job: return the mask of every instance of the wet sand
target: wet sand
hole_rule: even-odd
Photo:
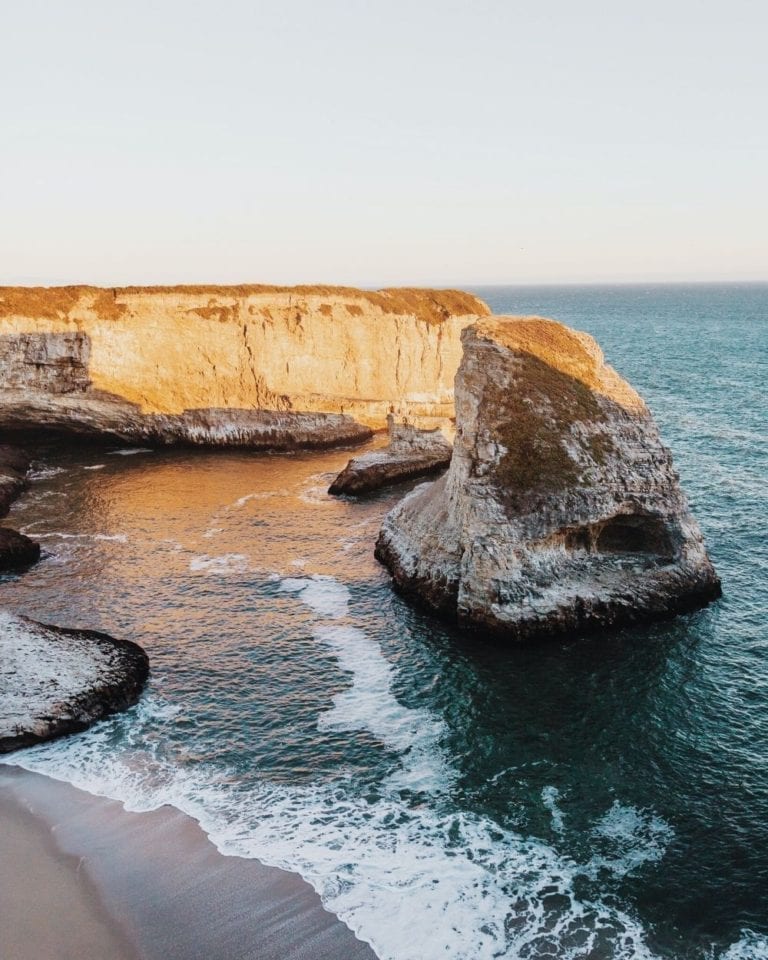
[[[85,872],[80,869],[80,858],[61,853],[47,824],[31,813],[6,790],[0,787],[0,956],[7,960],[103,960],[135,960],[139,955],[102,903],[98,891]]]
[[[314,890],[298,876],[251,860],[220,855],[193,820],[170,807],[148,813],[130,814],[117,802],[98,798],[57,781],[0,764],[0,956],[5,960],[376,960],[372,951],[332,914],[325,911]]]

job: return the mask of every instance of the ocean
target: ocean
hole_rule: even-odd
[[[300,873],[382,960],[489,960],[495,958],[594,960],[745,960],[768,957],[768,461],[768,285],[501,287],[477,289],[496,312],[550,316],[596,336],[610,362],[644,395],[657,419],[723,582],[724,598],[708,608],[668,623],[517,649],[468,637],[404,602],[372,556],[381,517],[412,484],[359,501],[330,498],[325,488],[350,455],[348,451],[266,456],[237,452],[167,451],[89,447],[49,450],[37,464],[31,489],[14,507],[8,522],[41,540],[44,560],[27,574],[0,581],[1,605],[46,622],[99,629],[140,642],[153,658],[149,691],[135,708],[80,735],[15,754],[6,760],[146,811],[168,802],[194,817],[223,853],[254,858]]]

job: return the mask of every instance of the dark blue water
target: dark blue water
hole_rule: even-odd
[[[169,801],[196,817],[222,850],[299,870],[382,958],[698,958],[768,958],[768,629],[766,622],[768,436],[764,381],[768,365],[768,286],[746,286],[498,288],[479,290],[496,312],[552,316],[596,336],[609,359],[646,397],[661,426],[723,582],[724,598],[709,608],[671,623],[536,648],[508,649],[467,640],[394,596],[371,551],[381,517],[403,489],[359,503],[328,498],[324,487],[348,457],[344,452],[278,457],[237,454],[49,452],[30,494],[17,504],[9,521],[41,537],[47,556],[30,574],[0,584],[0,603],[49,622],[93,627],[136,639],[147,647],[155,665],[150,693],[137,709],[82,736],[20,755],[19,762],[144,809]]]

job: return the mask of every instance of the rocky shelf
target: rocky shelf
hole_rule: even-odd
[[[427,431],[408,424],[397,424],[391,414],[388,419],[389,444],[383,448],[371,451],[351,460],[330,486],[328,492],[333,495],[348,494],[363,494],[410,479],[431,475],[447,468],[451,460],[452,447],[438,427]]]
[[[68,629],[46,625],[0,610],[0,754],[82,730],[110,714],[127,708],[138,699],[149,672],[147,654],[136,644],[93,631]]]
[[[85,729],[93,723],[136,702],[148,676],[149,662],[146,653],[136,644],[90,630],[76,630],[41,624],[27,618],[0,610],[0,754]],[[14,447],[0,444],[0,517],[7,513],[11,503],[26,487],[26,476],[30,463],[28,455]],[[21,571],[40,557],[40,545],[12,529],[1,527],[0,532],[0,572]]]

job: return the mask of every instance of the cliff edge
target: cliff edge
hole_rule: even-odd
[[[79,286],[51,288],[0,288],[0,429],[45,428],[145,442],[177,442],[281,448],[359,442],[385,426],[389,411],[427,428],[453,415],[453,378],[461,356],[460,332],[467,324],[489,313],[487,305],[470,294],[447,290],[396,289],[374,292],[341,287],[210,286],[101,288]]]
[[[386,516],[375,551],[401,589],[457,621],[518,641],[667,617],[702,605],[720,594],[719,581],[707,555],[699,527],[691,516],[669,453],[642,398],[607,365],[594,339],[545,318],[509,318],[483,320],[463,331],[464,354],[456,379],[456,436],[450,469],[445,477],[416,489]]]

